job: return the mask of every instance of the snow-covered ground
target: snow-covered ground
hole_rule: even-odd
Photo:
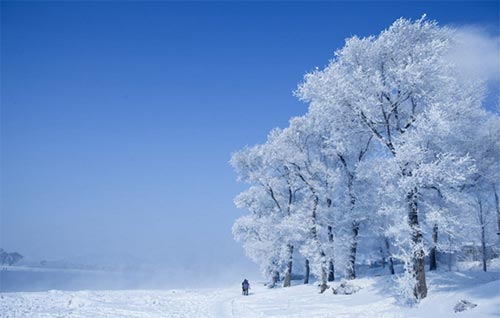
[[[387,276],[357,279],[353,283],[362,288],[354,295],[333,295],[331,289],[321,295],[315,286],[298,284],[289,288],[270,289],[259,283],[253,283],[250,296],[241,296],[238,284],[231,288],[180,290],[149,290],[97,291],[93,290],[75,291],[19,292],[0,294],[0,317],[4,318],[107,317],[125,318],[130,317],[144,318],[163,317],[301,317],[382,317],[386,318],[419,317],[458,317],[465,318],[498,317],[500,313],[500,272],[484,273],[478,271],[450,272],[441,272],[428,274],[429,296],[414,308],[403,307],[397,304],[391,278]],[[478,306],[464,312],[454,313],[453,308],[459,300],[468,300]],[[334,282],[333,287],[338,286],[339,282]]]

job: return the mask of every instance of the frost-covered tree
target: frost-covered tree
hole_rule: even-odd
[[[235,202],[236,206],[240,208],[247,208],[251,214],[238,219],[233,226],[233,234],[236,240],[242,241],[247,255],[253,260],[259,264],[264,275],[274,281],[278,280],[280,268],[280,251],[277,247],[280,238],[274,228],[275,223],[279,221],[278,213],[280,212],[275,200],[272,178],[267,173],[262,146],[257,146],[240,151],[234,154],[231,159],[231,163],[238,173],[240,179],[250,184],[250,188],[236,197]]]
[[[0,265],[9,264],[7,265],[11,266],[20,261],[23,257],[22,255],[16,252],[11,252],[11,253],[4,251],[1,247],[0,250]]]
[[[295,247],[303,238],[303,221],[299,213],[300,207],[298,189],[292,173],[284,162],[284,157],[277,140],[277,136],[281,134],[280,130],[275,130],[269,134],[268,143],[246,149],[233,155],[231,162],[239,174],[240,178],[252,184],[251,188],[238,196],[235,201],[237,207],[248,209],[252,214],[252,218],[243,217],[238,220],[233,228],[233,233],[237,239],[244,241],[244,247],[251,258],[258,262],[265,273],[272,276],[273,286],[277,283],[281,274],[285,274],[284,287],[290,286],[291,282],[293,255]],[[268,250],[260,258],[263,241],[267,242],[265,246]],[[250,233],[259,232],[263,235],[257,236]],[[261,224],[262,219],[269,223],[265,225]],[[272,259],[265,257],[273,254]],[[258,224],[258,230],[252,227]]]
[[[471,197],[473,202],[469,205],[471,210],[476,211],[468,218],[474,220],[468,224],[472,224],[471,228],[464,232],[470,241],[470,237],[477,237],[473,242],[479,242],[481,247],[483,270],[487,271],[487,247],[498,246],[498,234],[500,227],[500,219],[498,203],[498,187],[500,180],[500,117],[496,114],[485,112],[485,111],[478,115],[476,121],[467,127],[461,127],[464,131],[461,140],[461,148],[469,154],[474,159],[476,170],[474,174],[468,179],[464,183],[461,187],[462,193]]]
[[[433,127],[430,122],[447,122],[449,116],[455,115],[451,106],[456,102],[473,109],[469,112],[456,114],[462,119],[479,107],[475,98],[483,83],[475,83],[458,76],[456,69],[447,57],[454,46],[452,30],[438,26],[436,22],[426,20],[424,16],[415,22],[401,18],[379,35],[365,38],[354,37],[347,40],[345,47],[336,52],[335,57],[325,69],[315,71],[305,76],[305,81],[299,88],[298,92],[301,98],[314,104],[318,107],[335,108],[370,131],[379,146],[380,154],[373,169],[382,175],[386,186],[379,189],[391,189],[396,191],[383,194],[387,199],[384,210],[396,220],[407,219],[404,223],[394,222],[393,234],[405,239],[399,255],[404,262],[407,275],[406,282],[410,285],[414,299],[424,298],[427,294],[424,263],[426,251],[424,244],[425,227],[421,224],[422,210],[419,204],[423,195],[423,188],[445,176],[457,181],[466,178],[469,173],[469,158],[459,158],[445,150],[429,152],[425,137],[431,136],[428,130],[440,130],[441,135],[447,135],[442,127]],[[467,94],[474,98],[466,98]],[[390,188],[389,184],[397,185]]]
[[[328,190],[334,181],[334,176],[325,168],[330,166],[325,161],[320,150],[322,145],[318,136],[312,128],[314,124],[308,116],[293,118],[288,128],[284,129],[276,139],[276,148],[281,155],[283,163],[294,178],[295,188],[299,190],[300,203],[298,211],[302,221],[301,227],[305,225],[307,229],[304,233],[300,253],[309,260],[312,270],[321,280],[321,292],[326,291],[329,266],[329,261],[333,256],[328,254],[329,240],[325,238],[324,231],[329,207]]]
[[[314,118],[315,125],[313,127],[321,137],[320,139],[322,144],[321,150],[324,157],[329,158],[327,170],[336,171],[338,180],[336,191],[330,190],[330,198],[334,201],[338,211],[334,217],[337,230],[348,236],[340,241],[346,243],[347,252],[346,277],[353,280],[356,276],[355,267],[360,224],[368,215],[366,185],[364,181],[359,179],[357,171],[359,165],[367,156],[373,136],[365,127],[358,122],[350,120],[347,111],[339,112],[338,107],[317,107],[314,103],[309,110],[308,116]]]
[[[276,284],[279,274],[285,274],[284,286],[290,286],[294,253],[299,252],[320,282],[322,293],[341,263],[346,269],[345,278],[356,278],[356,261],[359,256],[365,261],[381,257],[388,261],[391,273],[395,274],[393,258],[403,262],[405,272],[399,279],[402,295],[412,302],[427,297],[424,261],[428,254],[431,270],[437,267],[436,256],[438,251],[457,252],[469,237],[477,237],[483,249],[483,262],[486,270],[486,247],[493,242],[494,224],[500,234],[500,210],[498,195],[500,172],[500,123],[498,115],[487,112],[482,107],[486,85],[482,78],[466,76],[450,56],[463,46],[455,31],[423,18],[415,21],[400,19],[378,35],[364,38],[351,37],[324,69],[308,73],[296,93],[299,98],[309,103],[309,111],[302,116],[291,119],[288,128],[272,130],[265,144],[245,149],[233,155],[231,162],[241,179],[249,183],[250,188],[235,199],[237,207],[246,209],[251,213],[236,221],[233,230],[236,239],[241,240],[247,253]]]

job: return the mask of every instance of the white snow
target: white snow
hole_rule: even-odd
[[[290,288],[269,289],[260,283],[253,282],[251,292],[248,297],[241,295],[239,285],[230,288],[185,290],[144,290],[98,291],[93,290],[75,291],[20,292],[0,294],[0,317],[4,318],[109,317],[125,318],[132,317],[152,318],[157,317],[218,317],[333,317],[337,318],[370,317],[398,318],[411,317],[449,317],[472,318],[497,317],[500,313],[500,272],[484,273],[476,271],[456,272],[427,273],[430,288],[428,297],[415,307],[405,307],[398,305],[391,277],[384,276],[356,279],[351,283],[360,287],[360,291],[352,295],[333,295],[331,289],[320,295],[315,285],[302,285],[298,282]],[[453,313],[453,306],[462,299],[477,304],[477,307],[461,313]],[[341,282],[333,282],[336,287]]]

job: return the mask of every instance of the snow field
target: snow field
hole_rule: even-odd
[[[263,317],[286,318],[310,317],[327,318],[423,318],[444,318],[448,317],[475,318],[498,317],[500,313],[500,273],[462,272],[427,273],[430,289],[428,297],[415,307],[405,307],[398,305],[394,288],[394,284],[388,276],[356,279],[352,283],[362,288],[354,295],[333,295],[331,289],[320,295],[315,285],[297,285],[290,288],[269,289],[260,283],[253,283],[249,297],[242,296],[238,285],[231,288],[217,289],[177,290],[75,291],[22,292],[14,293],[4,293],[0,295],[0,318],[94,318],[98,317],[121,318],[186,318]],[[463,298],[479,306],[461,313],[453,313],[453,306]],[[337,286],[341,282],[334,282],[332,286]]]

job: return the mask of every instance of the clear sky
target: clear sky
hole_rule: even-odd
[[[291,116],[302,114],[307,108],[291,94],[306,72],[325,65],[347,36],[376,34],[401,16],[416,19],[424,13],[443,24],[473,25],[496,35],[499,31],[499,2],[421,2],[248,3],[90,2],[3,2],[1,6],[1,160],[2,184],[0,246],[31,257],[52,259],[91,254],[116,254],[147,255],[153,262],[165,260],[168,255],[195,262],[224,262],[244,257],[242,248],[232,240],[231,225],[243,213],[233,206],[233,197],[244,189],[228,163],[231,153],[247,145],[263,142],[271,128],[285,126]]]

